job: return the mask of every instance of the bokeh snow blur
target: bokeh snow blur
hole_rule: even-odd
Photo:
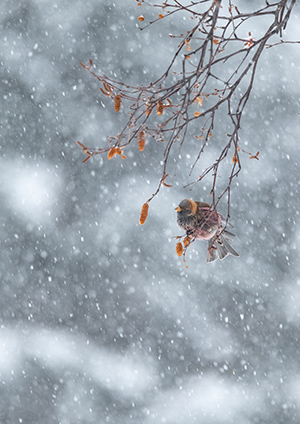
[[[215,150],[208,150],[203,163],[199,162],[192,176],[188,175],[188,144],[178,168],[170,165],[168,181],[174,187],[164,188],[151,203],[149,216],[144,226],[138,225],[141,206],[156,189],[161,173],[162,144],[149,139],[143,154],[132,144],[126,160],[97,157],[82,165],[84,156],[76,141],[92,146],[106,146],[107,136],[117,134],[128,112],[123,108],[116,114],[111,100],[100,93],[98,82],[78,64],[93,59],[96,71],[129,83],[144,84],[157,78],[166,67],[179,41],[167,35],[184,33],[190,23],[181,16],[163,20],[143,32],[138,31],[138,14],[150,20],[156,12],[144,5],[142,11],[136,1],[66,0],[62,2],[34,0],[20,1],[2,0],[0,15],[1,106],[0,131],[2,181],[0,190],[1,216],[0,311],[0,424],[32,423],[206,424],[300,423],[300,264],[299,253],[300,115],[299,44],[286,44],[266,50],[259,64],[255,85],[242,125],[241,144],[248,152],[260,151],[259,162],[242,155],[242,172],[232,186],[231,220],[237,235],[234,245],[242,257],[206,264],[206,243],[195,242],[188,251],[188,271],[176,253],[174,236],[180,234],[174,209],[185,196],[209,202],[210,178],[190,191],[182,187],[198,177],[206,160],[214,160],[227,130],[217,132]],[[300,13],[296,7],[283,39],[300,40]],[[250,31],[261,35],[263,20]],[[220,212],[227,214],[225,201],[220,206]],[[240,2],[241,10],[248,2]]]

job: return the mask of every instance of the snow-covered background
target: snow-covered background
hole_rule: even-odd
[[[98,157],[82,164],[84,158],[76,140],[93,147],[106,143],[106,137],[117,133],[124,118],[114,112],[112,102],[101,94],[96,80],[78,64],[92,59],[97,71],[128,82],[147,83],[162,72],[178,43],[166,34],[185,32],[188,24],[179,17],[172,21],[166,19],[142,33],[137,28],[137,17],[141,12],[135,1],[69,0],[58,2],[47,0],[2,1],[0,15],[1,110],[0,117],[1,213],[0,318],[0,424],[32,423],[206,424],[300,423],[300,261],[299,254],[300,114],[299,45],[285,45],[266,50],[259,66],[256,82],[241,131],[241,143],[252,152],[260,151],[259,162],[243,158],[243,170],[233,187],[231,219],[238,237],[233,244],[242,256],[206,265],[206,243],[196,243],[189,249],[187,274],[181,259],[176,256],[173,236],[178,234],[175,207],[184,196],[208,202],[209,179],[190,192],[182,187],[190,178],[177,185],[171,174],[168,180],[174,188],[164,188],[151,205],[148,220],[143,227],[138,224],[141,206],[155,190],[161,171],[157,149],[164,149],[150,139],[143,154],[133,149],[125,161]],[[284,39],[300,40],[300,14],[296,6]],[[153,10],[143,6],[144,17],[153,16]]]

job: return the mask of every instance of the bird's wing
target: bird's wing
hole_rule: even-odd
[[[194,202],[197,204],[198,208],[202,209],[205,208],[209,208],[210,210],[211,206],[210,204],[209,206],[209,204],[197,201],[198,202]]]

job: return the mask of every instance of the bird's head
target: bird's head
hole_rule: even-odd
[[[183,199],[175,210],[180,214],[187,215],[195,215],[197,211],[197,206],[196,202],[191,199]]]

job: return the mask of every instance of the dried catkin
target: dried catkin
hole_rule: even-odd
[[[182,256],[183,252],[183,247],[181,243],[182,242],[178,242],[176,245],[176,252],[178,256]]]
[[[160,115],[158,116],[162,115],[164,109],[164,105],[162,101],[158,101],[157,106],[157,115]]]
[[[140,215],[140,219],[139,221],[142,226],[144,224],[146,220],[148,215],[149,205],[148,203],[144,203],[142,207],[141,213]]]
[[[118,112],[119,112],[121,104],[121,97],[120,95],[116,95],[114,99],[114,103],[115,111]]]
[[[139,133],[138,141],[138,145],[139,149],[141,152],[143,151],[145,146],[146,138],[145,139],[146,134],[144,130],[141,130]]]
[[[116,155],[121,155],[122,153],[122,152],[121,148],[117,147],[112,147],[109,151],[107,156],[108,160],[110,160]]]

